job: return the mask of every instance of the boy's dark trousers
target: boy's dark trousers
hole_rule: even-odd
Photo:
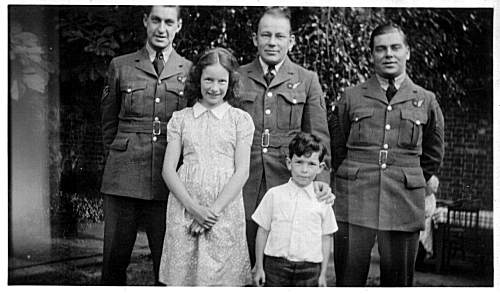
[[[265,286],[268,287],[318,287],[318,281],[321,270],[321,263],[303,262],[298,262],[290,261],[285,258],[265,255],[264,258],[264,270],[266,278]]]

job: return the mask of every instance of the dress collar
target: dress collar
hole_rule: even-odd
[[[156,51],[152,48],[148,42],[146,42],[146,49],[148,53],[150,61],[153,62],[156,57]],[[164,63],[166,63],[173,49],[172,46],[168,46],[168,47],[162,50],[163,58]]]
[[[406,73],[403,72],[401,75],[397,76],[394,80],[396,82],[394,82],[396,89],[400,90],[399,89],[406,77]],[[377,79],[381,87],[382,88],[386,91],[389,85],[388,79],[384,78],[381,76],[377,74],[376,75]]]
[[[230,105],[226,102],[222,103],[222,104],[210,109],[207,108],[197,101],[193,107],[194,117],[197,118],[202,114],[207,111],[211,111],[213,115],[219,119],[222,119],[227,111],[230,107]]]
[[[300,187],[290,178],[288,183],[289,183],[292,188],[293,186],[293,190],[296,191],[300,190],[305,191],[308,196],[312,199],[316,199],[316,195],[314,191],[313,182],[311,182],[308,186],[304,187]]]

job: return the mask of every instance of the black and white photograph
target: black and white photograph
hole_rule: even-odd
[[[4,120],[4,190],[7,195],[4,222],[7,291],[20,291],[26,286],[100,286],[98,290],[124,290],[129,286],[172,287],[276,287],[340,287],[341,292],[363,287],[363,292],[388,287],[443,287],[460,292],[476,287],[491,294],[499,283],[498,235],[495,194],[499,169],[493,162],[500,143],[494,139],[500,105],[493,93],[498,93],[498,2],[492,1],[268,1],[178,1],[87,1],[10,1],[1,7],[5,28],[4,57],[8,58],[3,81],[8,94],[2,105]]]

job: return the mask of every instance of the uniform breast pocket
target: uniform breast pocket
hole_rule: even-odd
[[[355,112],[352,117],[351,129],[349,137],[349,144],[361,146],[364,145],[369,145],[375,142],[372,126],[370,122],[372,118],[374,113],[373,109],[362,109]]]
[[[123,84],[120,88],[122,94],[124,113],[127,116],[141,116],[144,110],[144,105],[145,93],[147,85],[147,81],[135,81],[124,85]]]
[[[292,130],[299,129],[301,126],[303,110],[306,99],[305,93],[299,92],[282,92],[278,93],[277,102],[277,128],[284,130]]]
[[[412,149],[416,148],[421,145],[423,131],[423,127],[427,122],[427,117],[426,113],[422,111],[418,111],[407,109],[401,109],[401,119],[399,132],[398,139],[398,145],[403,148],[407,148]]]

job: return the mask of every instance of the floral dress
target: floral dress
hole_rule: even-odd
[[[222,211],[218,221],[209,231],[196,237],[189,236],[188,229],[194,219],[171,192],[169,196],[167,210],[166,231],[160,267],[160,281],[170,286],[206,286],[239,286],[251,284],[251,275],[245,229],[245,219],[243,199],[241,193]],[[202,205],[210,207],[235,172],[235,151],[237,143],[251,146],[254,132],[253,121],[249,114],[226,103],[209,110],[198,103],[193,106],[174,113],[167,127],[167,139],[168,143],[178,140],[182,141],[183,164],[177,172],[190,195]]]

